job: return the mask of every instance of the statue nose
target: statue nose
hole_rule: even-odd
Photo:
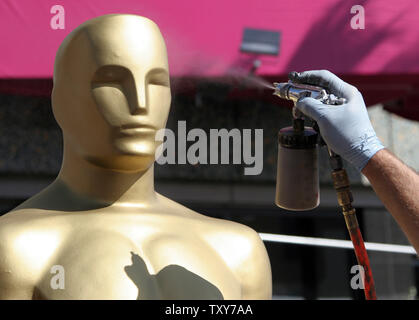
[[[133,102],[134,102],[133,109],[133,114],[142,114],[146,113],[147,109],[147,94],[146,90],[145,85],[138,85],[137,88],[136,92],[136,96]]]

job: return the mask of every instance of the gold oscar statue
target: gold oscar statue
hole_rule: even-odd
[[[0,218],[0,299],[271,299],[272,290],[271,269],[265,246],[255,231],[241,224],[201,215],[155,192],[153,172],[156,148],[155,135],[157,130],[165,127],[171,102],[168,62],[165,43],[157,25],[149,19],[134,15],[114,14],[94,18],[82,24],[67,36],[58,50],[55,62],[52,97],[53,113],[63,132],[64,146],[62,167],[55,181],[42,191]]]

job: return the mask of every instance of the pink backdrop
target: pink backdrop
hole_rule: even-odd
[[[279,57],[263,57],[258,73],[262,75],[275,75],[284,74],[291,70],[326,68],[340,74],[419,73],[419,0],[399,0],[395,1],[379,0],[374,1],[352,0],[339,1],[329,0],[240,0],[213,0],[209,1],[195,0],[121,0],[115,1],[93,0],[1,0],[0,5],[0,78],[51,78],[55,53],[63,38],[73,29],[85,20],[108,13],[132,13],[149,17],[159,25],[167,43],[171,73],[176,76],[187,75],[210,76],[227,74],[238,67],[250,70],[252,58],[239,52],[243,27],[250,27],[282,31]],[[365,30],[352,30],[349,22],[353,16],[350,12],[351,6],[361,4],[365,9]],[[50,20],[55,15],[50,13],[51,6],[61,4],[65,10],[65,30],[53,30],[50,26]]]
[[[241,70],[250,71],[255,57],[239,52],[243,29],[247,27],[281,31],[280,52],[278,56],[261,56],[262,65],[256,73],[270,80],[285,81],[287,73],[292,70],[329,69],[360,89],[368,106],[380,102],[389,110],[405,117],[419,120],[419,44],[419,0],[411,0],[240,0],[82,0],[0,0],[0,93],[49,96],[51,92],[53,67],[56,50],[66,35],[84,21],[100,15],[112,13],[130,13],[146,16],[158,24],[166,40],[168,50],[171,75],[175,77],[205,77],[235,75]],[[353,5],[362,5],[365,10],[365,30],[354,30],[350,27],[354,15],[350,12]],[[53,5],[62,5],[65,11],[65,29],[52,30],[50,24],[54,14],[50,12]],[[239,97],[247,98],[240,92]],[[194,81],[186,81],[193,86]],[[179,90],[184,84],[175,88]],[[265,98],[271,95],[262,94]]]

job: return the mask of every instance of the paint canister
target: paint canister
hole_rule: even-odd
[[[287,127],[280,130],[279,135],[277,169],[276,192],[275,201],[276,205],[284,209],[295,211],[301,211],[314,209],[318,206],[320,201],[319,192],[318,153],[317,132],[309,127],[300,126],[299,130],[294,123],[294,127]]]

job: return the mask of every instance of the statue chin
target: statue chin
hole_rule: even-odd
[[[128,146],[124,146],[123,150],[118,154],[102,156],[87,156],[86,159],[87,161],[95,166],[111,170],[130,173],[144,171],[151,167],[155,160],[154,148],[144,148],[144,146],[134,145],[130,145]]]
[[[155,153],[156,149],[156,142],[152,139],[142,139],[122,138],[114,140],[113,147],[115,155],[145,157],[147,158],[151,156],[154,158]]]

